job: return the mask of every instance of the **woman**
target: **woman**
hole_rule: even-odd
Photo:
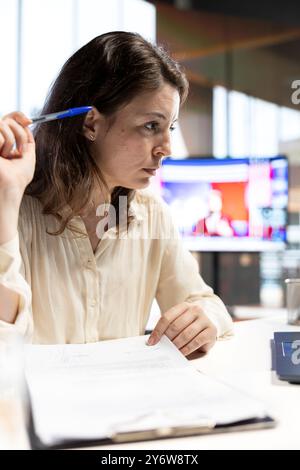
[[[162,158],[170,154],[170,134],[178,117],[179,108],[186,98],[188,86],[186,79],[179,67],[162,49],[152,45],[136,34],[124,32],[111,32],[95,38],[75,53],[64,65],[50,92],[42,113],[50,113],[78,106],[93,105],[92,110],[87,115],[42,124],[36,129],[34,138],[28,127],[31,121],[19,112],[2,118],[0,130],[0,269],[0,319],[2,328],[16,328],[31,341],[38,343],[79,343],[144,334],[152,302],[156,296],[162,315],[149,340],[150,345],[158,342],[162,334],[166,334],[185,356],[197,350],[208,351],[218,337],[230,334],[232,322],[222,302],[199,276],[196,262],[190,253],[183,249],[166,205],[146,189]]]

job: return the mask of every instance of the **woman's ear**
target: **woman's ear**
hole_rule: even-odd
[[[95,141],[98,135],[99,135],[100,129],[103,124],[103,117],[95,107],[93,107],[87,114],[84,121],[83,126],[83,133],[86,138],[90,141]]]

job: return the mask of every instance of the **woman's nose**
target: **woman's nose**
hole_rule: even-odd
[[[154,155],[160,158],[160,159],[167,156],[171,155],[171,140],[169,135],[167,136],[165,136],[163,141],[160,144],[160,145],[155,148],[153,154],[154,152]]]

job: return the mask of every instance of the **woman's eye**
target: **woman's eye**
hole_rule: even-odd
[[[157,132],[160,130],[159,123],[155,122],[151,122],[144,125],[145,128],[150,131]],[[173,126],[173,125],[169,128],[172,133],[176,128],[177,127]]]
[[[150,131],[157,131],[159,128],[159,124],[156,122],[152,122],[145,124],[145,128]]]

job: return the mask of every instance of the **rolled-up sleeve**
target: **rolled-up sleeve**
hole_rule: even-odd
[[[218,338],[224,339],[233,335],[233,322],[224,304],[218,296],[214,294],[213,289],[206,284],[199,273],[198,263],[191,253],[185,248],[176,228],[168,208],[164,207],[163,212],[164,222],[161,224],[168,233],[169,238],[165,237],[165,247],[161,265],[161,270],[156,294],[156,298],[162,314],[172,307],[183,302],[195,302],[199,304],[205,314],[216,327]]]
[[[32,326],[31,291],[29,284],[26,281],[23,274],[25,270],[25,266],[21,257],[20,250],[19,234],[17,233],[13,239],[4,244],[0,245],[0,285],[18,294],[19,294],[19,300],[17,317],[13,324],[0,320],[0,329],[9,328],[16,328],[19,333],[23,335],[26,341],[30,341],[32,336]]]

